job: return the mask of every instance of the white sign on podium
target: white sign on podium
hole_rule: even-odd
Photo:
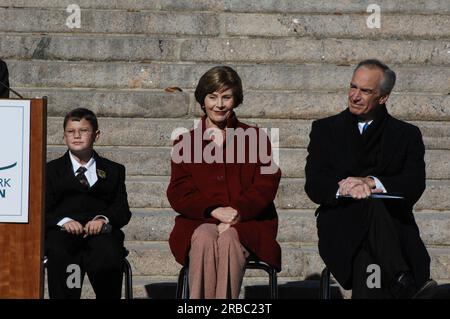
[[[28,223],[29,182],[30,129],[30,100],[1,100],[0,102],[0,205],[0,222],[9,223]]]

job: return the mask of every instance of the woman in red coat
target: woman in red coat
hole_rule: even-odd
[[[244,274],[247,257],[251,254],[281,271],[281,249],[276,240],[278,224],[277,213],[273,202],[276,195],[281,175],[281,171],[272,159],[269,139],[263,130],[239,122],[233,110],[242,103],[243,99],[241,79],[231,67],[219,66],[211,69],[202,76],[195,91],[195,97],[205,114],[196,128],[180,136],[175,142],[172,152],[171,180],[167,190],[168,200],[175,211],[179,213],[175,220],[175,225],[169,239],[170,248],[176,259],[182,266],[189,262],[189,286],[191,298],[238,298]]]

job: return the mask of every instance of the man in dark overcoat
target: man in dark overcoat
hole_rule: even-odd
[[[424,146],[419,128],[415,126],[392,117],[387,111],[386,104],[396,79],[395,72],[378,60],[366,60],[359,63],[353,73],[348,93],[348,108],[336,115],[313,122],[308,149],[305,190],[311,200],[320,205],[316,212],[320,255],[331,272],[343,288],[352,290],[352,298],[430,298],[435,290],[436,282],[430,279],[430,258],[419,234],[412,210],[414,204],[418,201],[425,189],[425,179]],[[402,198],[374,199],[374,195],[383,193],[394,194]]]

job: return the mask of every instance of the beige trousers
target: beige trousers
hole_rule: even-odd
[[[189,286],[191,299],[215,299],[238,298],[245,271],[246,259],[249,253],[240,243],[237,231],[231,227],[219,234],[217,225],[205,223],[198,227],[194,232],[191,239],[191,248],[189,254]]]

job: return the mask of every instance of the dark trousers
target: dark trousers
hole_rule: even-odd
[[[48,258],[48,267],[47,265],[49,296],[53,299],[79,299],[81,295],[81,289],[85,273],[87,273],[97,298],[98,299],[121,299],[123,267],[123,232],[115,230],[109,234],[103,234],[87,237],[72,235],[57,229],[49,231],[46,235],[46,254]],[[80,281],[81,285],[77,285],[77,269],[80,270]]]
[[[389,288],[395,276],[402,272],[412,271],[404,256],[401,237],[396,221],[389,213],[383,203],[379,201],[373,201],[371,204],[366,206],[368,209],[364,227],[367,227],[367,234],[363,241],[353,261],[353,277],[352,298],[393,298],[389,290]],[[380,285],[379,286],[374,278],[378,272]],[[375,270],[377,267],[380,271]]]

